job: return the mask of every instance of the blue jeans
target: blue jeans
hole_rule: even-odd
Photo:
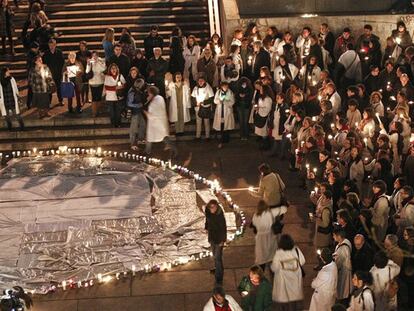
[[[249,136],[249,122],[248,124],[249,118],[249,114],[250,110],[248,109],[243,108],[239,107],[238,109],[238,113],[240,130],[240,134],[241,138],[248,138]]]
[[[216,284],[223,284],[224,271],[223,260],[222,262],[223,249],[223,245],[212,243],[210,243],[214,259],[215,265],[215,278]]]

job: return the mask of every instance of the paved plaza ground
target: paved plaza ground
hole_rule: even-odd
[[[214,284],[214,276],[209,273],[212,263],[209,258],[174,268],[170,271],[138,276],[88,288],[67,290],[35,298],[34,311],[112,311],[117,310],[128,311],[132,310],[147,311],[200,311],[209,297]],[[248,141],[233,140],[222,149],[218,151],[216,142],[179,142],[178,147],[180,153],[176,162],[192,169],[204,176],[220,180],[224,188],[242,188],[258,184],[258,175],[257,168],[260,163],[267,162],[280,174],[287,185],[287,192],[291,205],[285,218],[284,232],[291,234],[306,257],[305,298],[304,309],[308,308],[312,292],[310,284],[315,274],[312,268],[316,262],[315,250],[312,245],[312,224],[309,224],[307,202],[305,191],[298,187],[299,181],[296,174],[289,172],[287,162],[268,157],[267,153],[260,152],[253,138]],[[224,286],[227,292],[239,301],[240,298],[236,290],[239,282],[254,262],[254,235],[252,229],[247,228],[245,234],[226,248],[224,252],[224,263],[225,269]],[[246,212],[249,222],[255,210],[257,200],[244,190],[231,192],[233,199]],[[166,157],[160,145],[154,149],[154,156]],[[126,150],[127,146],[123,148],[119,146],[115,148]]]

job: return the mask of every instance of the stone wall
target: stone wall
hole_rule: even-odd
[[[384,47],[386,38],[390,35],[392,30],[396,28],[397,21],[402,20],[406,23],[407,27],[412,35],[414,32],[414,15],[370,15],[348,16],[318,16],[309,18],[295,17],[290,17],[284,18],[280,17],[270,18],[257,18],[245,19],[241,18],[236,9],[237,5],[235,0],[225,0],[222,8],[225,18],[223,25],[226,35],[225,42],[231,42],[232,34],[235,29],[240,28],[245,29],[248,23],[252,22],[256,22],[261,32],[265,32],[268,26],[275,26],[281,31],[290,30],[295,36],[299,34],[304,26],[310,26],[315,32],[319,32],[319,27],[321,23],[325,22],[329,25],[331,30],[336,36],[341,34],[344,27],[350,27],[355,38],[356,38],[362,33],[364,24],[372,24],[374,33],[380,37],[382,46]]]

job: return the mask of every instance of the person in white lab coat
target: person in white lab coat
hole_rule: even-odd
[[[232,296],[228,295],[226,295],[224,289],[221,287],[217,287],[215,288],[214,288],[212,296],[208,301],[205,306],[204,305],[203,311],[214,311],[218,309],[236,311],[243,311],[242,309]]]
[[[177,134],[184,132],[184,124],[190,121],[191,119],[189,110],[191,106],[190,87],[188,81],[183,81],[182,73],[178,72],[174,74],[174,80],[167,84],[166,89],[166,95],[169,100],[169,122],[175,123],[175,130]]]
[[[388,311],[397,309],[397,296],[393,297],[389,297],[388,293],[388,289],[391,285],[394,279],[400,272],[400,267],[386,256],[384,252],[380,251],[375,254],[374,259],[374,265],[370,271],[372,275],[373,279],[373,283],[372,288],[374,295],[375,299],[376,311]]]
[[[351,259],[352,245],[350,241],[346,237],[346,232],[341,228],[335,228],[333,231],[333,238],[337,244],[333,256],[338,269],[337,297],[338,300],[342,302],[346,302],[350,295],[352,288],[352,268]]]
[[[147,140],[145,151],[147,154],[151,154],[152,143],[162,142],[163,141],[166,145],[166,149],[170,149],[172,152],[172,157],[176,156],[177,151],[175,146],[169,141],[169,126],[168,122],[166,106],[165,101],[163,97],[159,95],[159,90],[156,86],[151,86],[148,90],[148,109],[145,113],[147,117],[147,123],[146,142]]]
[[[264,271],[267,263],[271,262],[274,256],[276,250],[278,246],[278,242],[277,242],[279,235],[275,235],[272,231],[272,226],[275,221],[275,218],[284,215],[287,211],[287,206],[282,206],[275,208],[271,208],[262,200],[260,200],[257,207],[256,212],[253,216],[252,221],[252,225],[255,231],[255,264],[260,265],[263,271]]]
[[[309,311],[330,311],[335,302],[337,283],[338,276],[338,272],[336,264],[333,260],[332,253],[327,247],[321,250],[320,256],[319,256],[323,264],[322,269],[318,273],[316,277],[312,280],[311,286],[314,290],[311,301]]]
[[[370,272],[360,271],[356,271],[352,278],[352,282],[355,289],[354,290],[350,301],[349,308],[347,308],[347,311],[374,311],[375,309],[374,296],[372,291],[369,286],[372,284],[372,276]]]
[[[229,131],[233,130],[235,127],[235,123],[233,110],[233,106],[235,102],[234,94],[229,87],[229,83],[222,80],[220,87],[217,91],[215,95],[214,102],[216,106],[213,123],[213,129],[221,133],[221,138],[219,148],[222,148],[223,143],[228,143],[230,139]]]
[[[197,62],[200,56],[201,52],[200,46],[198,44],[196,40],[195,36],[191,35],[187,37],[187,44],[184,48],[183,52],[183,56],[185,61],[184,70],[184,78],[188,80],[192,83],[197,77]]]
[[[271,268],[274,273],[274,277],[272,298],[277,304],[277,310],[283,311],[302,310],[301,303],[304,297],[303,290],[303,286],[302,267],[305,263],[305,257],[299,248],[294,245],[294,242],[290,235],[282,234],[279,240],[279,248],[275,253],[272,263]]]

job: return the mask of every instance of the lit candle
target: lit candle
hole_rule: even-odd
[[[398,45],[402,44],[401,43],[401,38],[399,37],[398,36],[395,40]]]
[[[317,249],[317,253],[320,257],[321,254],[321,250],[319,249]]]
[[[317,168],[313,168],[313,171],[316,175],[317,169]]]
[[[333,123],[331,123],[331,128],[334,129],[335,128],[335,124]]]
[[[328,139],[331,140],[333,139],[333,136],[332,135],[328,135]]]
[[[382,123],[380,118],[380,114],[378,112],[375,114],[380,124]]]
[[[367,146],[368,139],[366,138],[363,139],[365,146]]]

